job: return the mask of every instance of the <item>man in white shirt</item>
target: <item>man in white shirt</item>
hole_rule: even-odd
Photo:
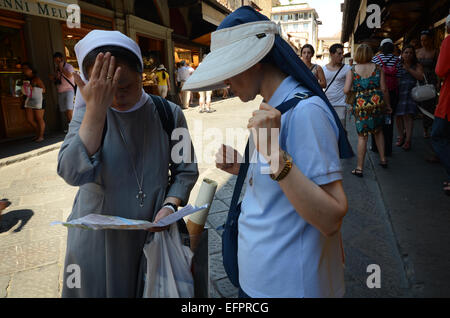
[[[349,65],[343,64],[343,45],[338,43],[332,45],[330,48],[330,62],[323,67],[324,72],[327,84],[327,88],[325,90],[325,94],[334,108],[340,119],[345,129],[346,127],[346,113],[347,105],[345,102],[346,96],[343,90],[347,73],[351,68]]]
[[[194,71],[194,69],[188,65],[186,63],[183,59],[180,63],[181,66],[178,71],[177,76],[177,81],[181,83],[180,88],[181,90],[185,82]],[[189,91],[182,91],[182,105],[181,105],[183,109],[187,109],[189,106],[191,96],[191,92]]]

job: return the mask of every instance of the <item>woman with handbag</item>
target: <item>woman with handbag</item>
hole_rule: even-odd
[[[422,48],[417,49],[416,54],[419,63],[422,65],[425,76],[428,83],[434,85],[437,92],[439,89],[439,81],[437,76],[435,72],[435,69],[439,52],[434,46],[431,31],[425,30],[421,32],[420,40]],[[426,101],[421,102],[420,106],[433,115],[435,109],[438,102],[436,94],[434,97]],[[423,122],[424,138],[430,138],[430,131],[433,121],[433,119],[424,114],[423,118]],[[432,159],[437,159],[436,155],[433,153],[429,159],[434,160]],[[423,80],[423,76],[421,80]]]
[[[40,143],[44,140],[45,124],[44,118],[45,108],[45,100],[43,95],[46,91],[45,86],[41,79],[37,75],[36,70],[28,63],[23,63],[23,72],[27,80],[24,81],[24,85],[22,91],[27,97],[25,101],[26,118],[30,125],[34,128],[36,135],[33,141]]]
[[[367,148],[368,135],[373,134],[379,151],[380,159],[380,164],[383,168],[387,168],[387,163],[384,150],[384,138],[382,129],[385,122],[385,118],[384,111],[388,114],[393,113],[390,106],[389,93],[386,84],[383,70],[375,64],[371,62],[373,55],[371,48],[365,44],[360,44],[357,49],[354,58],[356,64],[346,75],[346,80],[344,90],[344,94],[349,94],[352,89],[355,93],[355,100],[352,106],[352,113],[355,119],[358,136],[358,147],[357,166],[351,173],[356,176],[362,177],[365,157]]]
[[[244,102],[252,100],[259,94],[264,97],[264,102],[249,117],[248,127],[251,131],[250,145],[246,149],[243,163],[236,150],[223,145],[216,156],[216,167],[238,176],[227,221],[222,238],[224,267],[232,283],[239,287],[240,297],[342,297],[345,292],[343,270],[343,260],[340,227],[347,210],[347,200],[342,185],[342,172],[340,158],[347,158],[353,155],[344,130],[336,113],[323,92],[317,80],[281,35],[279,26],[249,6],[243,6],[226,17],[211,37],[211,51],[185,84],[184,89],[199,91],[230,86],[232,92]],[[242,204],[236,205],[246,176],[246,190]],[[224,161],[228,155],[234,160]]]
[[[396,146],[401,147],[405,150],[410,150],[411,146],[411,140],[413,128],[413,118],[417,111],[417,105],[412,96],[411,93],[416,84],[416,81],[422,79],[424,74],[422,65],[418,63],[414,47],[410,45],[404,47],[402,51],[401,67],[399,71],[400,75],[399,82],[399,100],[394,114],[397,116],[397,126],[398,136]]]

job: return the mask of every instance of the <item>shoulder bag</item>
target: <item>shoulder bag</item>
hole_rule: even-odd
[[[412,97],[414,101],[419,102],[427,101],[436,97],[436,90],[433,84],[428,84],[425,74],[424,75],[425,85],[420,85],[419,81],[417,81],[417,85],[412,89],[411,93],[411,97]]]

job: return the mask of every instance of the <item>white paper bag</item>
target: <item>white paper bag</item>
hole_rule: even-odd
[[[191,270],[191,265],[193,254],[189,247],[182,245],[182,243],[176,222],[170,226],[169,230],[155,233],[152,241],[144,246],[143,250],[147,260],[147,270],[143,298],[190,298],[194,297],[194,282]]]

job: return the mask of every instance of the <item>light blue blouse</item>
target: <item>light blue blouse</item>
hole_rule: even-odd
[[[272,180],[268,174],[261,173],[263,167],[267,166],[264,157],[255,152],[250,165],[246,182],[246,192],[242,203],[239,221],[238,256],[240,286],[250,297],[343,297],[345,289],[340,233],[327,238],[314,227],[306,222],[295,210],[282,191],[278,183]],[[295,165],[301,170],[303,174],[318,185],[323,185],[342,179],[342,170],[339,157],[338,142],[338,130],[333,117],[326,104],[321,98],[314,96],[298,103],[297,106],[282,115],[281,123],[280,146],[292,156]],[[287,77],[276,90],[268,104],[275,107],[293,97],[295,93],[307,91],[293,77]]]

